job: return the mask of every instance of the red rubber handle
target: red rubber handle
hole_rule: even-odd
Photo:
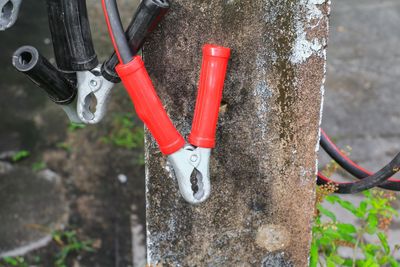
[[[185,145],[185,141],[176,129],[169,118],[154,88],[151,80],[146,70],[143,62],[140,56],[135,56],[129,63],[116,65],[116,70],[132,100],[137,114],[147,127],[157,142],[162,153],[166,155],[172,154],[180,149]]]
[[[198,93],[191,133],[189,137],[189,141],[192,145],[205,148],[213,148],[215,145],[215,136],[218,119],[219,109],[221,101],[228,62],[230,55],[230,48],[207,44],[203,48],[203,59],[202,63]]]

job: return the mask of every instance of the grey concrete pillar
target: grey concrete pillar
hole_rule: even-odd
[[[160,96],[173,121],[182,134],[187,135],[190,131],[194,108],[201,61],[201,46],[207,42],[231,47],[233,52],[224,93],[217,135],[217,146],[212,155],[211,168],[213,189],[211,199],[199,206],[190,206],[180,196],[175,178],[152,138],[147,134],[146,148],[147,184],[147,244],[149,264],[172,266],[306,266],[308,262],[312,218],[314,210],[316,156],[325,70],[325,51],[327,40],[329,4],[328,0],[174,0],[171,11],[145,47],[145,62]]]

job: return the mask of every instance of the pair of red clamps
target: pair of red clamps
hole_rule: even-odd
[[[168,116],[156,92],[142,60],[140,56],[136,56],[129,62],[125,64],[121,63],[115,68],[131,98],[138,116],[142,120],[157,142],[162,153],[168,156],[168,160],[175,172],[181,194],[186,201],[193,204],[201,203],[209,197],[211,189],[209,174],[209,160],[211,149],[215,147],[215,137],[219,111],[230,52],[230,48],[207,44],[203,48],[203,55],[198,92],[191,132],[188,139],[190,144],[186,144],[185,140],[175,127]]]

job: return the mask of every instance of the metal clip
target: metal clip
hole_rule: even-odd
[[[76,98],[73,102],[67,105],[59,105],[64,111],[68,117],[70,121],[70,122],[74,123],[81,124],[83,123],[79,117],[76,108]]]
[[[210,196],[211,190],[209,167],[211,149],[198,147],[196,148],[190,145],[186,145],[185,147],[167,157],[174,170],[178,183],[181,194],[186,201],[192,204],[199,204],[205,201]]]
[[[101,121],[105,115],[108,103],[112,88],[114,87],[114,83],[108,81],[100,75],[100,65],[91,71],[77,72],[78,86],[78,93],[77,110],[79,118],[85,123],[90,124],[95,124]]]
[[[22,0],[0,0],[0,31],[6,30],[7,29],[14,25],[18,17],[18,12],[19,14],[20,7]]]

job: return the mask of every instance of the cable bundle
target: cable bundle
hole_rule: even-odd
[[[376,173],[369,172],[354,162],[343,153],[340,150],[331,140],[327,134],[321,129],[321,134],[320,145],[328,154],[332,159],[351,175],[359,179],[360,181],[344,183],[335,182],[328,178],[321,173],[318,173],[317,182],[318,185],[333,184],[336,189],[335,193],[346,194],[353,194],[376,187],[394,191],[400,191],[400,180],[397,180],[391,177],[400,170],[400,153],[398,153],[392,161]]]

